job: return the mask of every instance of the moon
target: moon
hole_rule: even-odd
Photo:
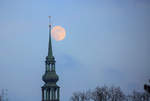
[[[60,26],[54,26],[51,31],[51,34],[53,38],[57,41],[60,41],[64,39],[66,35],[66,32],[64,28]]]

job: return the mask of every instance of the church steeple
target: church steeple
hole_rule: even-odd
[[[42,101],[59,101],[59,89],[60,87],[56,84],[59,78],[57,74],[56,75],[55,66],[55,59],[52,53],[52,49],[51,36],[51,25],[49,22],[49,39],[48,52],[48,56],[46,56],[45,67],[46,67],[45,69],[45,73],[42,78],[45,83],[42,87]]]
[[[49,38],[48,51],[48,56],[46,58],[46,64],[51,65],[49,64],[53,65],[49,68],[47,65],[46,67],[46,71],[53,70],[51,71],[55,71],[55,59],[53,55],[52,48],[51,35],[51,16],[49,16]]]

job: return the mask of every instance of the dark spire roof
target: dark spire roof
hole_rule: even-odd
[[[58,74],[57,76],[56,72],[52,72],[48,71],[48,72],[44,74],[42,78],[45,83],[56,83],[59,79]]]
[[[49,44],[48,48],[49,46],[48,51],[48,56],[49,58],[53,57],[52,49],[51,38],[51,26],[50,19],[51,17],[49,15]]]

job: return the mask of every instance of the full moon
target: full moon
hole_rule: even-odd
[[[51,31],[51,34],[53,38],[57,41],[60,41],[64,39],[66,35],[66,32],[64,28],[60,26],[54,26]]]

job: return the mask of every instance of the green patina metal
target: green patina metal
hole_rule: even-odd
[[[49,41],[48,52],[48,56],[49,58],[53,57],[52,49],[51,38],[51,25],[49,25]]]
[[[59,79],[58,75],[56,74],[55,67],[55,62],[56,62],[54,57],[53,54],[52,50],[51,35],[51,25],[49,25],[49,39],[48,52],[48,56],[46,56],[45,67],[46,67],[45,69],[45,73],[42,78],[42,79],[45,83],[42,87],[42,101],[59,101],[59,89],[60,87],[56,84]]]

